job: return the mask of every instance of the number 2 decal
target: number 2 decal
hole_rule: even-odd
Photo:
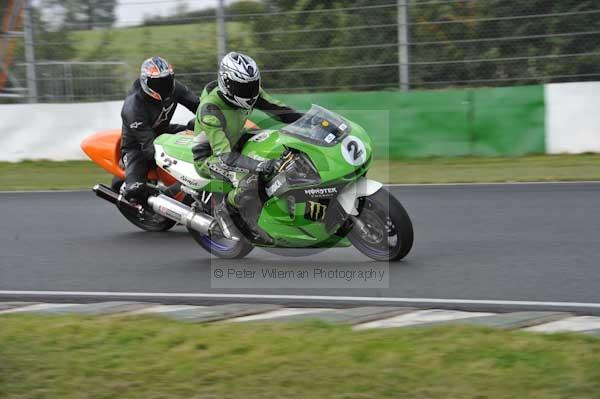
[[[363,164],[366,160],[366,149],[364,143],[358,138],[354,136],[348,136],[343,140],[341,144],[341,148],[342,154],[345,160],[350,164],[355,166],[359,166]]]
[[[347,145],[348,150],[351,154],[353,158],[353,160],[357,160],[361,156],[364,151],[361,148],[360,150],[356,141],[350,141]]]

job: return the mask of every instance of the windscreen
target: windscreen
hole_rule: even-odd
[[[337,144],[350,130],[350,126],[344,121],[342,117],[324,108],[317,105],[312,105],[311,109],[295,122],[283,128],[282,131],[289,134],[300,137],[319,144],[327,146]]]

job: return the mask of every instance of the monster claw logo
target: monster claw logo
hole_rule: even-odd
[[[305,218],[315,221],[320,221],[324,220],[327,208],[327,205],[317,202],[312,201],[308,201],[306,204]]]

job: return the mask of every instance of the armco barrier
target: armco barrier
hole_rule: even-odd
[[[300,109],[307,109],[312,103],[336,110],[367,129],[374,142],[376,155],[389,154],[389,158],[435,156],[494,155],[516,156],[531,153],[544,153],[544,86],[521,86],[519,87],[416,92],[388,92],[318,93],[285,95],[279,96],[283,101]],[[258,113],[252,117],[255,122],[265,119],[264,114]],[[383,118],[372,117],[371,114],[387,116]]]
[[[27,159],[74,160],[87,158],[80,148],[80,142],[86,137],[96,132],[118,128],[122,125],[120,115],[122,104],[121,100],[110,102],[69,104],[30,104],[4,105],[0,106],[0,129],[3,143],[0,147],[0,161],[16,161]],[[193,115],[182,106],[177,108],[173,121],[185,124]]]
[[[414,92],[345,92],[278,95],[282,100],[303,111],[315,103],[337,111],[366,128],[374,140],[376,158],[477,155],[493,155],[516,156],[533,153],[561,153],[600,152],[600,102],[600,82],[587,82],[514,87]],[[0,128],[4,142],[0,149],[0,161],[16,161],[24,159],[86,159],[79,147],[80,141],[89,134],[119,127],[121,102],[106,103],[11,105],[0,106]],[[184,123],[193,115],[179,106],[173,122]],[[256,111],[252,119],[265,127],[265,115]]]
[[[546,124],[546,144],[548,153],[569,153],[600,152],[600,82],[582,82],[580,83],[551,84],[545,85]]]
[[[480,89],[470,91],[472,98],[472,114],[469,120],[470,128],[473,133],[471,155],[498,155],[517,156],[532,153],[545,153],[545,119],[544,86],[522,86],[521,87]]]

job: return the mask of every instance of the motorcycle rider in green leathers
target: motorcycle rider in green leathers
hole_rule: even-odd
[[[215,209],[215,216],[225,237],[232,239],[240,239],[238,231],[230,216],[238,212],[251,231],[266,241],[271,240],[257,225],[262,205],[258,193],[258,176],[272,174],[277,162],[273,160],[259,161],[241,154],[242,147],[251,136],[252,132],[243,126],[254,108],[261,110],[283,123],[292,123],[303,115],[271,97],[261,87],[261,79],[257,63],[249,56],[231,51],[221,61],[218,73],[218,80],[210,83],[203,90],[197,112],[195,125],[196,143],[193,149],[195,167],[200,175],[207,178],[218,178],[232,183],[235,187]]]

